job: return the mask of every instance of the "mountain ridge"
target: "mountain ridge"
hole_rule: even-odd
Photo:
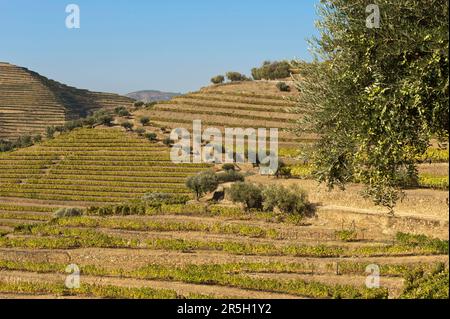
[[[181,94],[183,93],[168,92],[156,90],[138,90],[140,91],[131,92],[124,95],[126,96],[145,103],[161,101],[166,101],[171,99],[174,97],[183,95]]]

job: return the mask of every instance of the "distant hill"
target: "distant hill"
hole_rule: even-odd
[[[150,102],[161,101],[165,101],[169,100],[174,97],[182,95],[181,93],[163,92],[155,90],[143,90],[141,91],[133,92],[125,95],[128,97],[134,99],[138,101],[142,101],[146,103]]]
[[[68,86],[47,78],[37,73],[22,67],[16,66],[8,63],[0,62],[0,139],[14,139],[25,134],[32,134],[43,133],[48,126],[61,125],[66,121],[83,117],[100,108],[112,109],[118,106],[130,105],[135,101],[130,98],[110,93],[93,92]]]

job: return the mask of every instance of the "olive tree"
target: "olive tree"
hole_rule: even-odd
[[[216,175],[211,171],[205,171],[197,174],[188,178],[186,182],[186,186],[193,191],[197,200],[204,194],[213,191],[217,188],[219,183]]]
[[[432,138],[448,139],[448,102],[449,64],[448,1],[434,0],[409,0],[407,7],[404,1],[392,0],[378,0],[380,27],[368,27],[365,21],[371,17],[366,11],[368,0],[322,0],[319,12],[321,18],[318,24],[320,35],[311,42],[316,58],[313,63],[295,62],[292,69],[298,73],[296,85],[300,93],[296,112],[311,114],[298,123],[296,131],[300,135],[307,131],[317,133],[320,137],[312,157],[317,168],[315,174],[319,181],[326,183],[330,187],[339,186],[343,188],[349,181],[359,181],[366,185],[365,194],[373,199],[375,203],[393,209],[402,192],[397,178],[398,174],[417,175],[416,158],[426,151]]]

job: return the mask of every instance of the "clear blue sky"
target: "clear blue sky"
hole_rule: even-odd
[[[151,0],[0,0],[0,60],[27,67],[48,77],[70,85],[93,90],[115,92],[122,94],[137,90],[152,89],[181,92],[193,91],[207,84],[212,76],[232,70],[250,74],[250,69],[266,60],[290,59],[294,58],[311,59],[306,40],[316,33],[314,25],[316,0],[165,0],[161,1]],[[65,26],[66,13],[65,6],[72,3],[79,5],[81,12],[81,28],[69,30]]]

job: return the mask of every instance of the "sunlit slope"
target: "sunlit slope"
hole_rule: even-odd
[[[30,70],[6,63],[0,63],[0,139],[15,139],[22,135],[43,133],[48,126],[62,125],[67,120],[86,116],[89,112],[102,108],[111,109],[118,106],[131,104],[133,100],[119,95],[106,93],[92,92],[71,87],[46,78]]]
[[[169,156],[169,149],[164,145],[150,142],[146,140],[116,129],[79,129],[70,133],[62,135],[39,145],[0,155],[0,196],[9,197],[76,202],[119,202],[140,197],[147,192],[188,193],[184,183],[187,176],[201,170],[204,164],[194,165],[178,165],[171,162]]]
[[[152,123],[164,127],[173,128],[177,127],[192,128],[192,120],[201,119],[204,127],[211,126],[223,129],[227,127],[258,128],[280,128],[279,135],[280,146],[292,146],[303,142],[308,143],[315,139],[314,134],[306,134],[300,138],[287,130],[294,127],[295,123],[302,115],[289,112],[295,105],[295,90],[292,86],[292,92],[280,92],[276,87],[276,82],[258,81],[249,81],[208,87],[196,92],[177,97],[167,102],[161,103],[147,110],[137,112],[136,116],[149,116]]]

